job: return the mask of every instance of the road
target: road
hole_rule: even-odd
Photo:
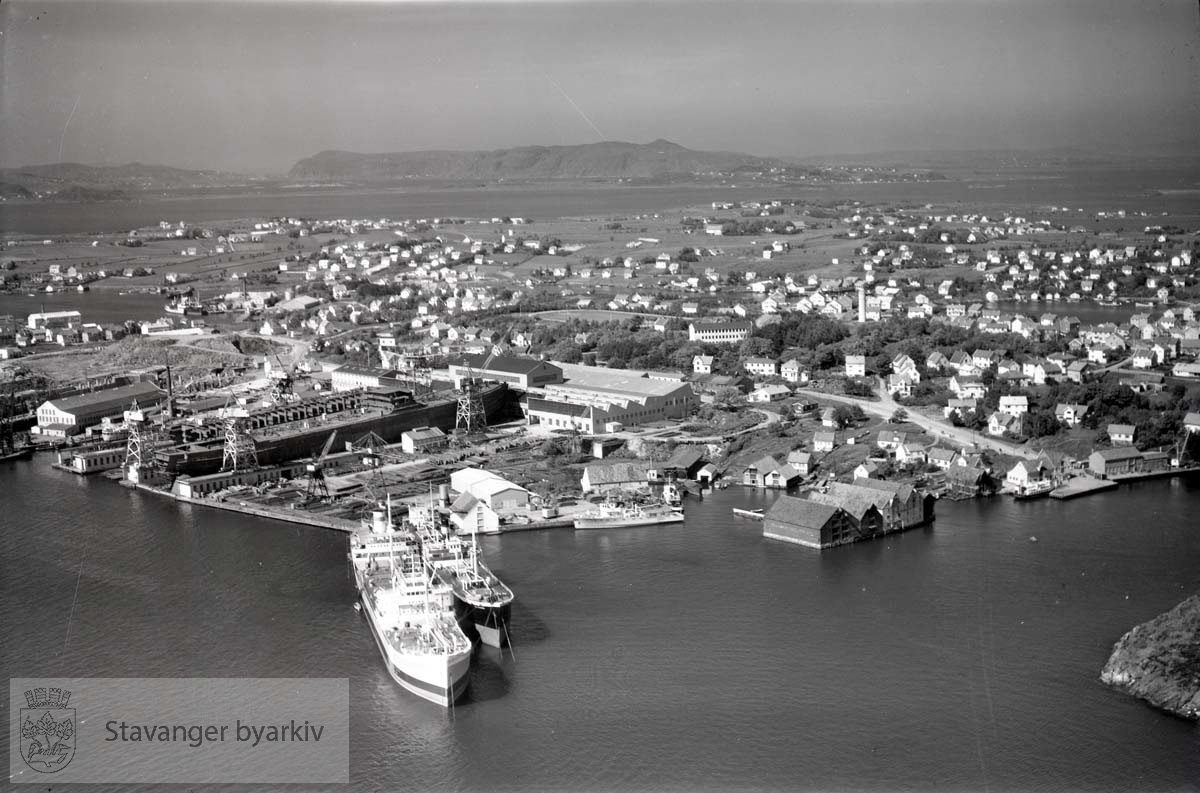
[[[968,428],[956,427],[930,418],[914,412],[896,402],[881,385],[876,385],[881,395],[879,401],[869,401],[853,397],[829,394],[824,392],[807,389],[797,389],[796,393],[811,397],[852,405],[858,405],[866,412],[888,420],[898,410],[904,410],[908,415],[906,421],[917,425],[936,438],[943,438],[964,446],[977,446],[994,450],[1007,455],[1035,459],[1037,453],[1023,446],[1019,446],[980,434]]]

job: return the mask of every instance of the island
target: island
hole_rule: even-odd
[[[1187,599],[1169,611],[1133,628],[1119,640],[1101,674],[1103,682],[1143,699],[1157,707],[1184,718],[1200,719],[1200,593]]]

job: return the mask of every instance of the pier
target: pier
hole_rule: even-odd
[[[1050,498],[1065,500],[1114,489],[1119,486],[1119,482],[1099,479],[1089,476],[1074,477],[1065,484],[1050,492]]]

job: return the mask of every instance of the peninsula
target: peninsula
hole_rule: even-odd
[[[1184,718],[1200,719],[1200,593],[1187,599],[1169,611],[1133,628],[1119,640],[1101,674],[1102,681],[1144,700],[1157,707]]]

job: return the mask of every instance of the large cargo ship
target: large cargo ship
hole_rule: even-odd
[[[499,648],[507,643],[513,593],[482,561],[475,537],[464,538],[436,526],[431,519],[417,523],[423,555],[431,577],[450,588],[454,597],[454,608],[460,626],[468,636],[477,636],[482,643]]]
[[[363,612],[391,676],[403,688],[433,703],[448,707],[464,694],[469,684],[472,643],[459,627],[449,586],[430,579],[415,532],[392,526],[389,509],[387,513],[376,511],[354,537],[351,555]]]
[[[681,522],[685,519],[682,509],[664,503],[647,505],[638,503],[624,504],[606,502],[576,517],[573,524],[576,529],[597,529],[633,527]]]
[[[339,439],[352,441],[373,432],[389,443],[399,442],[402,432],[421,427],[436,427],[448,432],[456,428],[457,400],[452,396],[442,396],[426,400],[410,400],[385,411],[362,408],[329,413],[277,424],[263,422],[263,426],[255,426],[260,413],[304,415],[304,403],[263,409],[250,415],[250,430],[255,440],[257,461],[261,465],[272,465],[311,456],[336,429]],[[157,450],[156,457],[163,470],[172,474],[204,475],[219,472],[223,459],[223,440],[219,428],[214,428],[208,438]],[[510,392],[505,384],[487,383],[476,390],[489,423],[505,415],[509,407]]]

